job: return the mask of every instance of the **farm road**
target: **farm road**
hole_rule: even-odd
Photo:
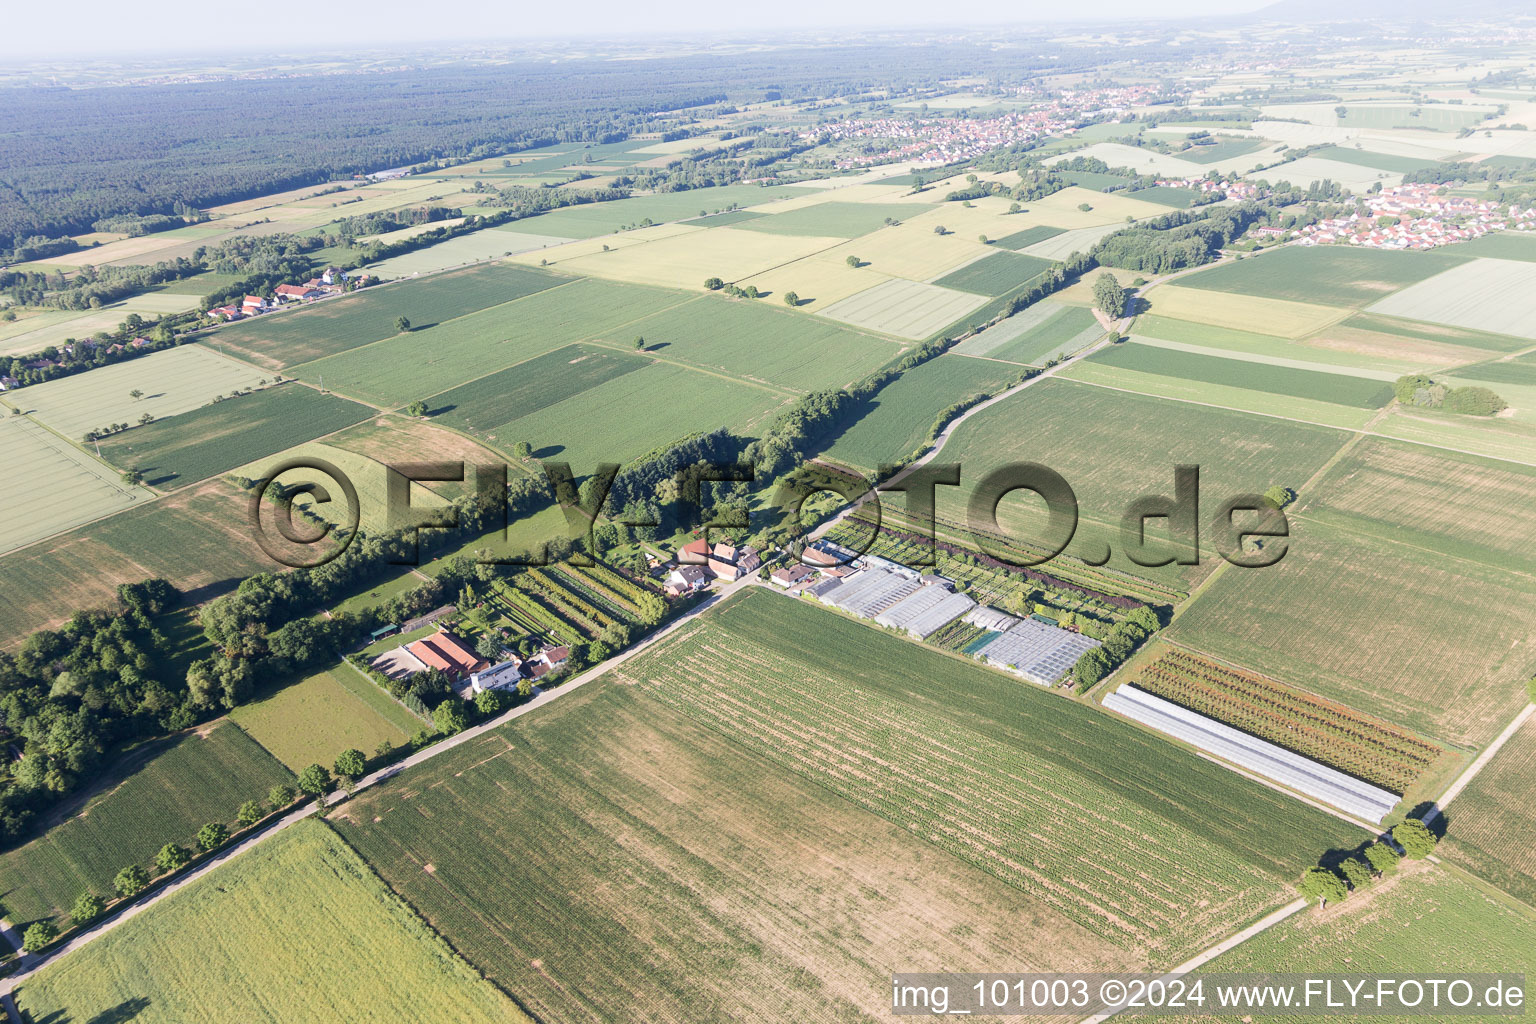
[[[720,589],[661,629],[621,653],[556,688],[541,691],[534,698],[490,720],[474,726],[361,778],[353,789],[355,793],[390,778],[538,708],[604,675],[742,588],[757,583],[755,576],[749,575]],[[17,970],[0,981],[0,1004],[9,1002],[15,989],[38,969],[90,943],[175,892],[209,874],[219,866],[317,812],[317,803],[311,802],[234,843],[195,868],[118,911],[44,956],[21,956]],[[344,793],[334,792],[326,796],[326,808],[344,801]],[[6,937],[15,939],[14,932]],[[14,946],[19,950],[19,938]]]

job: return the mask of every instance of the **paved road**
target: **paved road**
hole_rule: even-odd
[[[394,776],[503,725],[593,681],[662,639],[702,612],[726,599],[743,587],[757,583],[754,576],[749,575],[718,590],[668,624],[626,650],[557,687],[539,691],[536,697],[498,716],[467,729],[361,778],[353,789],[356,793]],[[320,807],[313,801],[235,842],[190,871],[123,908],[42,957],[22,956],[17,969],[0,981],[0,1004],[36,970],[85,946],[156,904],[162,899],[207,875],[213,870],[317,812]],[[342,802],[346,794],[335,792],[326,796],[326,807]]]

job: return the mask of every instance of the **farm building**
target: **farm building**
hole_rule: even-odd
[[[469,645],[452,633],[443,630],[433,635],[406,645],[406,649],[429,668],[440,670],[451,679],[456,681],[480,670],[487,663]]]
[[[838,582],[838,587],[824,591],[815,587],[815,595],[823,602],[863,618],[872,618],[921,588],[915,580],[902,575],[878,569],[871,569],[856,573]]]
[[[707,588],[713,578],[706,566],[694,564],[683,564],[674,569],[667,578],[666,591],[673,596],[677,596]]]
[[[1007,630],[1022,620],[1016,617],[987,606],[978,605],[965,616],[965,621],[984,630],[1002,632]]]
[[[924,586],[877,615],[873,621],[881,625],[901,629],[913,635],[924,639],[945,625],[969,611],[976,604],[972,599],[942,586]]]
[[[813,578],[815,574],[808,566],[796,564],[774,570],[770,575],[770,581],[775,585],[786,588],[792,588]]]
[[[1248,734],[1127,684],[1104,697],[1105,707],[1242,767],[1370,822],[1378,825],[1399,801],[1398,795],[1364,782],[1301,755]]]
[[[1100,642],[1073,632],[1038,622],[1032,618],[1018,622],[977,652],[988,662],[1044,686],[1053,686],[1067,674],[1080,656],[1092,648],[1100,646]]]
[[[471,688],[476,693],[491,689],[515,687],[522,678],[522,659],[515,656],[510,659],[473,673],[470,678]]]

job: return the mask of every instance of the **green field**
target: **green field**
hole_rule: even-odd
[[[541,270],[495,263],[367,289],[295,309],[232,324],[210,333],[209,341],[267,367],[282,368],[338,353],[397,335],[396,318],[406,316],[416,331],[571,281]]]
[[[102,456],[117,467],[141,469],[148,484],[159,487],[180,486],[219,474],[367,419],[373,412],[367,407],[293,382],[224,401],[115,435],[101,442]]]
[[[697,217],[701,211],[715,212],[732,205],[753,206],[779,199],[805,195],[804,190],[788,186],[731,185],[727,186],[656,194],[606,202],[573,206],[517,222],[521,231],[538,234],[584,238],[610,233],[648,221],[659,223]]]
[[[0,553],[23,546],[148,500],[149,492],[122,484],[118,473],[28,417],[9,416],[0,421],[0,450],[6,454],[12,475],[10,485],[0,495]]]
[[[1084,171],[1060,171],[1060,176],[1071,184],[1098,191],[1105,191],[1127,185],[1132,179],[1126,176],[1102,172]]]
[[[401,747],[425,724],[352,666],[341,663],[284,685],[234,710],[229,718],[296,774],[312,762],[329,766],[341,751],[355,747],[371,757],[382,740]]]
[[[1501,383],[1524,386],[1536,386],[1536,357],[1528,355],[1507,361],[1485,363],[1459,369],[1455,372],[1458,377],[1499,384]]]
[[[1100,554],[1106,541],[1116,554],[1111,567],[1178,586],[1211,570],[1214,553],[1207,542],[1201,567],[1140,568],[1122,557],[1118,529],[1123,513],[1138,496],[1171,494],[1176,464],[1199,465],[1203,510],[1235,494],[1259,493],[1276,484],[1299,487],[1344,443],[1342,431],[1087,386],[1059,379],[1048,379],[977,413],[955,430],[943,451],[944,460],[962,463],[966,480],[975,482],[1000,465],[1022,461],[1040,462],[1062,475],[1076,493],[1081,520],[1070,554]],[[997,516],[1005,530],[1022,541],[1044,536],[1043,504],[1021,493],[1004,499]],[[939,489],[939,514],[952,523],[965,523],[970,486]],[[1156,521],[1148,523],[1148,538],[1157,536]]]
[[[930,208],[927,204],[844,202],[829,201],[780,213],[765,212],[763,216],[742,220],[738,224],[746,229],[781,234],[832,237],[850,239],[871,233],[883,227],[887,219],[904,220]]]
[[[169,840],[192,846],[195,833],[207,821],[233,822],[238,806],[248,799],[264,800],[271,785],[293,781],[291,774],[234,724],[221,722],[138,747],[102,776],[73,816],[33,841],[0,855],[0,894],[8,919],[16,923],[66,914],[75,897],[86,888],[111,896],[113,876],[122,868],[135,862],[150,867],[155,852]]]
[[[1044,225],[1036,225],[991,241],[993,245],[1015,251],[1023,249],[1065,233],[1065,229]]]
[[[1440,855],[1463,865],[1526,902],[1536,906],[1536,826],[1529,811],[1536,786],[1536,716],[1530,717],[1445,810],[1449,841],[1440,846]]]
[[[1254,153],[1270,145],[1267,140],[1258,138],[1224,138],[1218,137],[1216,143],[1205,145],[1194,145],[1175,154],[1178,158],[1202,164],[1209,164]],[[1137,198],[1147,198],[1145,195]]]
[[[710,215],[703,218],[696,218],[686,222],[706,227],[723,227],[766,216],[764,213],[747,210],[736,210],[728,212]]]
[[[992,392],[1017,376],[1019,369],[987,360],[969,359],[947,353],[903,372],[897,380],[885,386],[871,404],[871,408],[855,423],[846,429],[826,453],[832,460],[869,470],[911,454],[926,439],[938,413],[953,403],[982,392]]]
[[[1013,252],[1006,249],[983,257],[935,281],[936,285],[993,297],[1005,294],[1032,280],[1053,266],[1052,261]]]
[[[17,1003],[32,1021],[134,1021],[138,1024],[231,1024],[253,1020],[383,1022],[453,1021],[457,1024],[511,1024],[528,1020],[509,999],[481,977],[379,881],[365,863],[324,824],[305,820],[94,942],[89,951],[52,964],[17,988]]]
[[[681,362],[704,370],[796,392],[850,384],[897,358],[902,350],[897,344],[817,318],[796,314],[778,305],[727,300],[707,295],[697,301],[655,313],[628,326],[634,336],[643,336],[649,353],[660,360]]]
[[[1307,248],[1288,245],[1265,254],[1223,264],[1179,279],[1178,284],[1183,287],[1309,303],[1361,307],[1377,301],[1402,288],[1417,283],[1466,262],[1454,247],[1425,252],[1404,252],[1353,247],[1332,246]]]
[[[1500,352],[1515,352],[1531,347],[1531,340],[1511,335],[1492,333],[1456,326],[1430,323],[1393,316],[1380,315],[1373,313],[1359,313],[1345,319],[1340,326],[1414,338],[1422,340]]]
[[[927,969],[1001,956],[1022,969],[1173,960],[1284,897],[1283,877],[1350,833],[1346,826],[1107,717],[786,598],[748,592],[623,667],[621,679],[601,681],[358,797],[341,826],[344,837],[456,947],[541,1019],[629,1019],[638,1005],[652,1021],[714,1021],[728,1005],[732,1016],[766,1020],[864,1019],[880,1016],[891,962]],[[1117,869],[1133,860],[1141,865],[1131,885]]]
[[[1477,885],[1450,869],[1420,861],[1325,912],[1307,909],[1201,967],[1198,974],[1246,973],[1324,976],[1330,974],[1444,977],[1463,977],[1470,973],[1529,974],[1536,965],[1536,911]],[[1234,1019],[1238,1016],[1159,1016],[1128,1015],[1127,1019],[1183,1024]],[[1400,1016],[1329,1014],[1328,1020],[1361,1024],[1372,1021],[1413,1019]],[[1470,1014],[1438,1017],[1473,1024],[1490,1024],[1511,1019],[1508,1015]],[[1241,1014],[1241,1020],[1255,1024],[1310,1019],[1302,1015]]]
[[[1434,738],[1462,745],[1481,744],[1495,736],[1525,699],[1523,685],[1536,668],[1527,640],[1536,629],[1536,579],[1414,544],[1411,531],[1399,542],[1368,532],[1292,517],[1288,555],[1277,565],[1255,570],[1229,570],[1172,625],[1170,639],[1367,711]]]
[[[1154,186],[1149,188],[1126,193],[1130,197],[1174,208],[1185,209],[1192,207],[1199,193],[1189,189],[1171,186]]]
[[[1367,409],[1381,408],[1393,400],[1391,385],[1378,380],[1341,373],[1328,373],[1243,359],[1235,359],[1131,342],[1102,348],[1086,358],[1090,361],[1137,372],[1160,375]]]
[[[316,384],[323,377],[327,388],[387,407],[403,406],[577,341],[602,338],[630,345],[635,334],[626,327],[649,314],[689,300],[693,296],[637,285],[584,280],[449,321],[293,368],[294,375]]]
[[[1043,300],[967,339],[955,348],[955,352],[1030,365],[1040,365],[1053,358],[1075,351],[1105,333],[1090,309]]]
[[[1504,231],[1486,235],[1456,244],[1453,251],[1467,256],[1536,262],[1536,236],[1526,233]]]
[[[1395,173],[1407,173],[1432,167],[1436,165],[1431,161],[1347,147],[1329,146],[1312,154],[1320,158],[1342,162]],[[1466,251],[1459,244],[1456,251],[1461,252]]]
[[[256,388],[267,378],[266,372],[225,357],[204,345],[185,345],[32,386],[7,397],[11,402],[77,443],[88,431],[119,422],[136,423],[144,414],[164,418],[193,411],[209,403],[216,395],[231,394],[237,389]]]
[[[592,346],[573,345],[545,354],[435,396],[428,403],[433,420],[493,439],[497,427],[520,416],[531,414],[602,383],[649,365],[645,357]]]

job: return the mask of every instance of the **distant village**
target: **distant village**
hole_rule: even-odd
[[[1364,195],[1361,200],[1370,212],[1364,216],[1357,211],[1345,217],[1331,218],[1299,229],[1300,244],[1313,245],[1343,243],[1378,249],[1425,250],[1472,239],[1501,230],[1531,230],[1536,224],[1536,209],[1500,204],[1447,194],[1443,185],[1407,184]]]

